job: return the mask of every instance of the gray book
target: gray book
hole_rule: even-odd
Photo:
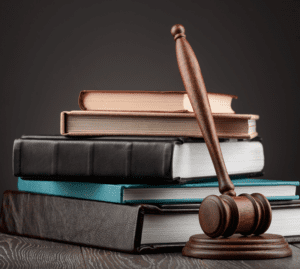
[[[4,233],[75,244],[134,253],[180,251],[192,234],[203,233],[200,227],[198,218],[199,204],[155,205],[146,204],[132,205],[125,205],[53,196],[15,191],[5,191],[3,198],[0,225],[0,232]],[[285,236],[288,242],[300,242],[300,200],[288,201],[271,202],[273,219],[268,232]]]

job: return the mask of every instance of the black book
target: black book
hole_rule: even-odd
[[[0,232],[4,233],[75,244],[133,253],[139,253],[181,250],[191,235],[203,233],[200,227],[198,218],[199,204],[155,205],[146,204],[132,205],[123,205],[110,203],[68,198],[14,191],[5,191],[3,198],[0,225]],[[292,201],[271,202],[273,217],[272,223],[267,233],[273,233],[285,236],[288,242],[300,242],[300,200]]]
[[[152,184],[175,183],[183,183],[202,178],[216,178],[216,173],[206,145],[204,139],[200,138],[166,137],[128,137],[124,136],[96,137],[36,136],[23,136],[13,142],[13,171],[15,176],[33,180],[68,181],[73,181],[103,183],[147,183]],[[264,161],[263,146],[260,137],[251,140],[241,139],[220,139],[220,144],[229,175],[233,178],[257,177],[263,175]]]

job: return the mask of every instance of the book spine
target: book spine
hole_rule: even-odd
[[[14,174],[20,174],[21,172],[21,157],[20,159],[21,153],[21,145],[22,141],[21,139],[17,139],[14,141],[13,148],[13,157],[12,155],[13,161],[13,168]]]
[[[66,118],[66,114],[65,112],[61,112],[60,117],[60,131],[62,135],[67,135],[66,130],[66,126],[65,122]]]
[[[26,192],[6,191],[3,196],[0,224],[0,232],[30,237],[85,245],[127,252],[136,252],[140,243],[143,214],[138,214],[142,206],[130,206],[107,203],[57,197],[53,196],[25,193]]]
[[[151,141],[152,142],[142,141],[90,141],[70,140],[66,141],[52,140],[25,140],[19,139],[14,142],[13,150],[14,160],[14,175],[22,177],[39,176],[72,176],[89,177],[94,176],[101,180],[101,177],[148,177],[166,179],[172,179],[172,161],[174,142]]]
[[[66,182],[50,181],[24,180],[18,177],[18,190],[27,192],[66,197],[92,200],[106,202],[119,203],[123,203],[123,191],[124,187],[122,185],[112,184],[85,183],[81,182]]]
[[[85,108],[83,101],[83,97],[86,93],[86,91],[81,91],[79,95],[78,102],[79,108],[82,110],[86,110],[86,106]]]

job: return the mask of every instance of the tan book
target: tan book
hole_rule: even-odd
[[[186,92],[175,92],[170,91],[166,92],[158,91],[98,91],[81,91],[78,100],[79,106],[81,110],[98,111],[133,111],[179,112],[193,112],[193,110]],[[209,102],[213,113],[235,113],[231,107],[232,99],[237,99],[237,96],[217,93],[208,93]]]
[[[61,135],[80,136],[117,135],[159,136],[203,137],[194,114],[190,112],[184,113],[166,113],[142,112],[86,111],[65,111],[61,113]],[[223,138],[242,138],[249,139],[257,136],[256,127],[256,120],[260,119],[258,115],[236,114],[213,114],[218,137]]]

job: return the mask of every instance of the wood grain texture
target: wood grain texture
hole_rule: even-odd
[[[142,255],[133,255],[125,253],[109,251],[95,248],[81,247],[73,245],[59,243],[23,237],[9,235],[0,233],[0,268],[81,268],[117,268],[134,268],[138,269],[149,268],[204,268],[208,269],[219,268],[233,269],[237,268],[246,269],[256,268],[293,269],[300,268],[300,244],[290,245],[294,256],[286,258],[267,260],[204,260],[186,257],[182,256],[180,252]]]
[[[293,256],[287,258],[267,260],[214,260],[198,259],[182,256],[181,253],[167,253],[143,255],[133,255],[125,253],[115,252],[89,248],[82,248],[82,252],[88,269],[97,268],[105,269],[108,268],[150,268],[204,268],[208,269],[217,268],[226,268],[231,269],[240,268],[244,269],[257,268],[264,268],[293,269],[300,268],[300,249],[292,246]]]
[[[208,99],[206,87],[204,81],[198,61],[194,52],[188,41],[185,39],[185,29],[181,24],[177,24],[172,27],[171,32],[174,38],[176,45],[176,55],[179,69],[183,83],[196,117],[198,124],[200,128],[215,168],[218,179],[220,193],[235,196],[234,186],[229,177],[225,164],[219,143],[214,120],[212,114],[210,105]]]
[[[11,235],[0,233],[0,268],[13,268],[11,269],[20,268],[85,268],[85,266],[81,251],[79,246],[47,241]]]
[[[137,269],[156,268],[183,268],[181,269],[190,268],[218,268],[211,264],[199,259],[193,259],[182,256],[180,252],[174,253],[161,253],[157,254],[137,255],[133,255],[125,253],[102,250],[100,249],[82,248],[82,252],[84,257],[87,268],[91,269],[96,268],[106,269],[109,268],[117,269],[120,268],[129,269],[133,268]],[[233,268],[232,266],[227,268]]]
[[[266,197],[264,195],[257,193],[253,193],[252,195],[246,194],[242,194],[237,197],[231,197],[227,195],[215,196],[217,195],[211,195],[205,198],[201,204],[199,211],[199,218],[201,227],[205,234],[213,238],[221,236],[227,237],[232,236],[235,232],[244,235],[249,235],[253,234],[257,235],[262,234],[269,228],[272,218],[272,212],[270,204]]]
[[[292,245],[300,249],[300,243],[293,243]]]
[[[229,238],[216,238],[214,239],[202,234],[198,234],[191,237],[181,252],[185,256],[203,259],[232,260],[251,260],[270,259],[287,257],[292,255],[292,251],[288,244],[282,236],[271,234],[266,234],[259,236],[254,236],[246,237],[238,235],[235,235]]]
[[[239,267],[237,268],[254,268],[261,269],[265,268],[280,269],[299,269],[300,267],[300,249],[297,248],[292,245],[290,245],[290,246],[292,250],[293,254],[291,257],[281,258],[283,259],[265,260],[260,260],[262,261],[254,260],[243,260]]]

